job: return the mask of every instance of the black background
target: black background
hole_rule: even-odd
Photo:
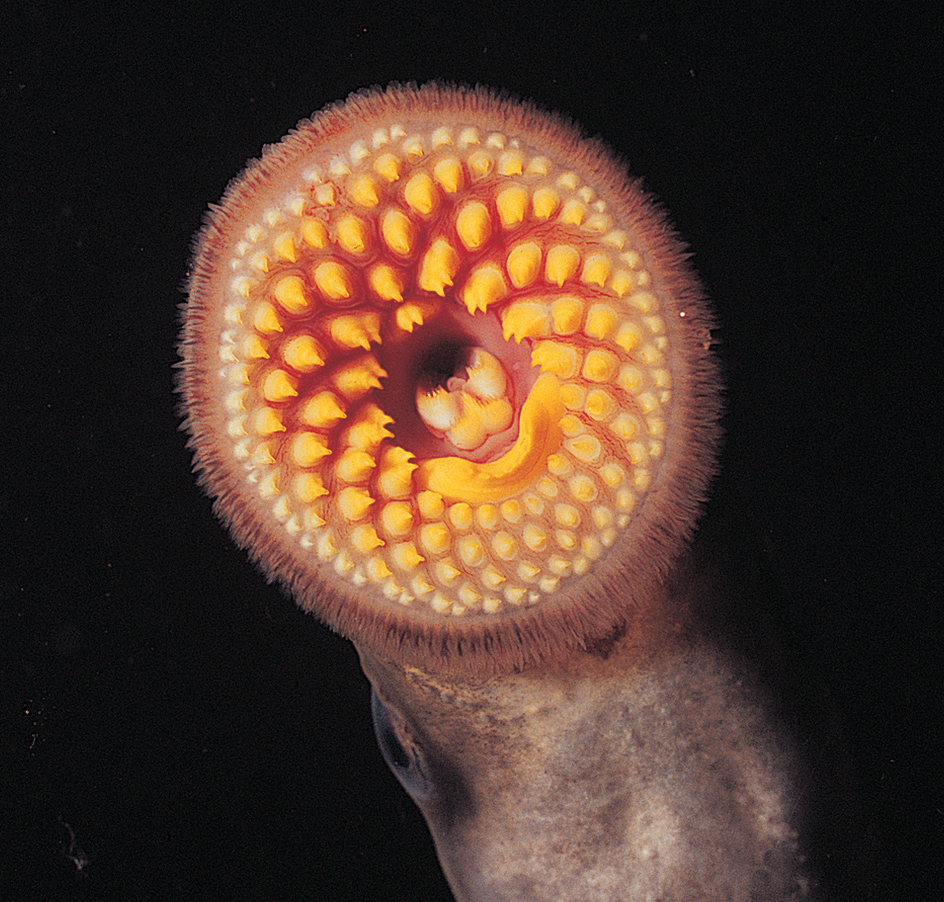
[[[384,767],[371,737],[367,688],[352,647],[304,616],[233,547],[193,482],[171,392],[181,287],[202,213],[246,162],[309,113],[362,87],[394,81],[442,79],[504,88],[570,115],[619,150],[670,210],[717,309],[728,390],[727,445],[705,528],[747,614],[761,612],[777,637],[771,656],[732,626],[730,638],[764,663],[810,765],[812,859],[834,899],[854,899],[941,898],[940,638],[941,632],[940,468],[940,240],[940,17],[905,4],[787,4],[771,15],[758,3],[625,5],[607,15],[591,5],[363,2],[201,4],[5,3],[0,42],[2,450],[0,577],[0,900],[448,900],[421,818]]]

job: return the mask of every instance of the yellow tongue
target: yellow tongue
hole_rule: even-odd
[[[518,438],[513,448],[497,460],[487,463],[478,463],[458,457],[446,457],[429,460],[420,465],[415,475],[419,489],[435,491],[450,501],[480,502],[503,500],[525,489],[546,466],[547,458],[559,449],[563,438],[560,422],[565,412],[561,396],[561,383],[556,376],[546,373],[538,378],[521,409]]]

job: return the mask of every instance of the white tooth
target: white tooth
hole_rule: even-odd
[[[476,348],[473,352],[472,359],[467,369],[468,378],[466,384],[466,390],[480,398],[487,400],[503,397],[506,391],[507,379],[503,368],[497,358],[483,350]]]
[[[451,428],[455,423],[460,413],[460,406],[457,398],[442,387],[438,387],[430,393],[422,389],[417,389],[416,396],[416,405],[420,416],[426,425],[433,429],[444,432]]]

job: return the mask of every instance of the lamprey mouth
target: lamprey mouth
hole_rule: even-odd
[[[194,262],[184,329],[181,390],[197,468],[233,533],[267,569],[331,625],[390,654],[473,656],[486,645],[502,648],[528,632],[547,642],[556,617],[566,622],[567,642],[585,643],[614,630],[666,567],[692,529],[713,463],[718,405],[707,312],[677,244],[659,211],[601,148],[552,116],[485,92],[431,86],[362,93],[304,123],[233,184],[201,235]]]

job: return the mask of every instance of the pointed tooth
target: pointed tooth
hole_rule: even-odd
[[[618,316],[616,311],[613,307],[603,304],[594,304],[588,309],[584,330],[589,337],[601,340],[609,338],[615,330],[618,322]]]
[[[545,277],[548,282],[561,286],[576,274],[579,264],[579,254],[574,247],[567,245],[556,245],[548,251],[545,263]]]
[[[548,188],[538,188],[534,193],[532,200],[533,211],[535,218],[542,221],[550,219],[557,210],[561,202],[560,197],[555,190]]]
[[[327,227],[319,220],[310,217],[303,220],[301,231],[302,240],[311,248],[316,249],[322,249],[328,245],[330,240]]]
[[[397,302],[402,301],[406,284],[406,280],[402,272],[386,264],[379,264],[368,270],[368,284],[372,292],[381,300],[389,302],[393,301]]]
[[[434,491],[426,490],[419,493],[417,497],[417,503],[422,517],[426,520],[433,520],[442,516],[444,511],[444,503],[442,495]]]
[[[412,332],[414,327],[423,324],[428,316],[433,313],[435,308],[431,304],[418,302],[407,302],[398,307],[395,314],[395,321],[398,328],[406,332]]]
[[[506,268],[513,286],[517,288],[523,288],[532,284],[537,278],[540,272],[541,260],[541,253],[540,246],[535,242],[525,242],[514,247],[509,254],[506,263]]]
[[[438,161],[433,168],[433,178],[447,194],[454,194],[462,188],[464,181],[464,175],[460,161],[455,157],[447,157]]]
[[[460,298],[466,306],[470,314],[474,314],[478,311],[486,312],[490,305],[502,301],[507,295],[508,291],[501,270],[493,264],[485,264],[475,269],[464,284],[460,292]]]
[[[512,185],[500,192],[496,197],[496,205],[503,228],[509,229],[523,222],[528,208],[528,190],[518,185]]]
[[[299,276],[285,276],[275,283],[273,290],[273,295],[281,307],[290,314],[299,314],[308,308],[310,301],[305,289],[304,281]]]
[[[266,436],[286,431],[282,418],[279,412],[269,407],[262,407],[254,413],[250,420],[252,431],[256,434],[262,436]]]
[[[488,175],[492,170],[494,165],[494,161],[491,155],[486,151],[480,150],[472,153],[467,159],[467,164],[473,179],[478,180]]]
[[[261,394],[264,399],[272,403],[284,401],[297,396],[297,379],[281,369],[271,370],[264,378],[261,387]]]
[[[347,416],[345,411],[338,402],[338,398],[331,392],[323,391],[305,401],[301,408],[300,417],[302,424],[317,428],[329,428]]]
[[[316,473],[304,472],[296,475],[293,481],[293,491],[298,500],[306,504],[313,502],[328,493],[320,476]]]
[[[410,219],[402,212],[392,208],[384,214],[381,223],[381,236],[385,244],[392,252],[401,256],[408,256],[415,248],[417,233],[416,227]]]
[[[253,313],[252,320],[253,328],[257,331],[267,335],[278,333],[283,331],[283,327],[274,305],[264,300],[263,302],[257,305]]]
[[[491,232],[491,218],[485,205],[479,201],[470,201],[461,207],[456,220],[456,229],[459,239],[468,250],[476,250],[484,245],[489,239]]]
[[[484,550],[480,540],[474,536],[466,536],[459,540],[457,544],[457,551],[459,556],[465,565],[469,567],[477,567],[484,559]]]
[[[389,182],[393,182],[399,180],[402,163],[400,159],[397,155],[388,152],[382,154],[375,159],[372,167],[373,171]]]
[[[598,494],[596,486],[591,478],[582,474],[577,474],[568,481],[568,487],[575,498],[584,503],[589,503],[597,499]]]
[[[536,343],[531,355],[532,365],[540,368],[542,373],[552,373],[564,379],[570,379],[576,374],[578,367],[578,355],[575,349],[570,346],[550,341],[541,341]]]
[[[281,259],[291,263],[297,262],[297,251],[294,236],[291,232],[284,232],[276,237],[273,241],[273,248]]]
[[[362,483],[367,479],[376,465],[376,460],[368,453],[360,449],[350,448],[341,455],[336,464],[335,472],[338,478],[348,483]]]
[[[503,336],[506,341],[512,338],[519,344],[523,339],[538,337],[549,334],[550,330],[550,315],[546,306],[538,303],[522,301],[516,301],[509,305],[502,313]]]
[[[281,355],[286,364],[301,373],[310,373],[324,365],[325,361],[324,351],[311,335],[300,335],[287,342],[281,349]]]
[[[577,297],[567,296],[554,302],[551,308],[551,316],[555,332],[560,335],[572,335],[580,328],[583,316],[584,304]]]
[[[613,398],[605,391],[601,389],[590,391],[585,402],[584,408],[593,419],[599,422],[605,421],[611,417],[615,411],[616,406]]]
[[[297,466],[305,468],[314,466],[325,457],[333,453],[323,437],[311,432],[302,432],[293,438],[290,448],[291,459]]]
[[[376,485],[378,493],[386,499],[395,499],[411,497],[413,491],[413,474],[418,466],[415,462],[411,453],[398,446],[391,446],[384,451],[380,463]]]
[[[615,379],[619,365],[619,361],[615,354],[607,350],[597,348],[588,352],[585,358],[581,374],[588,380],[596,383],[610,383]]]
[[[353,522],[363,519],[367,514],[368,510],[375,500],[363,487],[352,487],[343,488],[337,495],[337,506],[340,513],[346,520]]]
[[[581,272],[580,279],[585,284],[596,285],[602,288],[605,284],[611,273],[611,264],[610,260],[606,255],[600,254],[591,254],[584,262]]]
[[[383,540],[378,535],[375,528],[371,525],[364,525],[353,528],[350,535],[351,541],[354,547],[363,554],[368,554],[375,549],[384,545]]]
[[[564,441],[564,448],[574,457],[579,461],[586,464],[593,464],[598,461],[602,453],[602,448],[598,439],[593,436],[587,435]]]
[[[440,582],[451,584],[459,577],[460,571],[449,561],[444,560],[438,562],[435,566],[436,575]]]
[[[404,199],[410,208],[418,213],[425,216],[430,214],[438,204],[438,191],[429,174],[421,170],[414,173],[408,181],[404,189]]]
[[[330,331],[333,341],[340,347],[350,349],[361,348],[368,351],[373,343],[379,343],[381,339],[379,313],[366,313],[358,315],[348,315],[336,317],[331,323]]]
[[[503,560],[509,561],[515,558],[518,553],[518,547],[516,541],[508,532],[501,531],[492,536],[492,548],[496,555]]]
[[[349,190],[349,194],[354,203],[365,208],[373,208],[377,206],[379,202],[379,197],[376,182],[369,176],[364,175],[358,177],[353,181]]]
[[[337,233],[338,243],[342,249],[352,254],[364,254],[370,249],[370,231],[364,220],[352,214],[349,214],[340,218],[337,224]]]
[[[424,562],[425,558],[421,556],[412,542],[395,545],[392,551],[393,561],[398,568],[406,572],[414,570],[419,564]]]
[[[343,438],[346,446],[372,452],[376,450],[385,439],[392,438],[392,434],[386,427],[394,421],[374,404],[369,404],[360,411],[357,418],[347,430]]]
[[[450,547],[451,541],[451,535],[448,529],[444,523],[433,523],[422,526],[420,530],[419,537],[420,544],[429,554],[438,554],[444,552]]]
[[[583,203],[575,199],[572,199],[565,202],[558,217],[560,222],[567,224],[579,226],[584,220],[587,214],[587,208]]]
[[[523,531],[523,539],[526,546],[531,550],[535,552],[540,552],[545,549],[547,541],[547,536],[545,532],[533,524],[529,524]]]
[[[499,175],[508,176],[514,176],[523,174],[524,158],[520,151],[516,150],[510,150],[500,155],[497,164],[497,171]]]
[[[327,261],[320,264],[315,268],[314,277],[317,286],[325,298],[332,300],[345,300],[352,297],[355,283],[353,276],[346,266],[336,261]]]
[[[335,373],[333,382],[343,396],[352,402],[361,398],[373,389],[382,387],[380,380],[388,375],[380,366],[373,354],[365,354],[341,368]]]
[[[392,535],[402,537],[410,534],[414,525],[414,517],[411,506],[407,501],[394,501],[385,504],[381,513],[381,522],[386,532]]]
[[[444,296],[446,288],[452,285],[460,262],[459,255],[451,245],[443,239],[436,239],[422,259],[417,284],[420,289]]]

